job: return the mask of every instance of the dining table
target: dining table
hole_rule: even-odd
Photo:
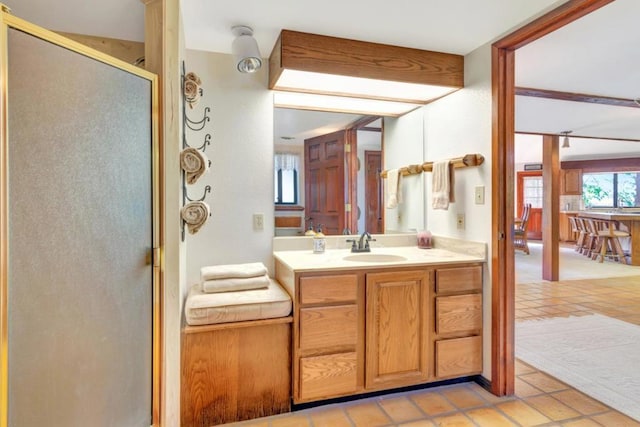
[[[586,210],[584,211],[579,211],[577,216],[587,218],[612,221],[618,222],[623,224],[627,227],[630,234],[630,264],[636,266],[640,266],[640,211],[623,211]]]

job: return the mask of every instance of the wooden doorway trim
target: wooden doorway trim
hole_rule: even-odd
[[[548,34],[610,3],[615,0],[569,0],[564,4],[494,43],[492,47],[492,225],[492,246],[491,257],[492,279],[492,312],[491,391],[498,396],[514,394],[514,329],[515,317],[514,256],[512,239],[514,203],[514,143],[515,121],[514,117],[515,105],[515,50]]]

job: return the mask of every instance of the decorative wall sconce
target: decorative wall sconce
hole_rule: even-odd
[[[269,62],[269,88],[277,91],[274,97],[276,106],[326,111],[337,111],[373,115],[398,116],[464,87],[464,60],[463,56],[347,39],[283,30],[271,54]]]
[[[257,43],[253,36],[253,29],[247,26],[232,26],[232,32],[236,37],[232,44],[232,50],[235,60],[237,69],[242,73],[253,73],[260,69],[262,65],[262,61]]]

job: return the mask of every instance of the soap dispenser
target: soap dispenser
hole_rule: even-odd
[[[319,224],[317,230],[313,239],[313,252],[316,253],[324,253],[326,248],[326,241],[325,236],[322,231],[322,224]]]
[[[308,229],[305,233],[305,236],[309,236],[312,237],[316,235],[316,233],[313,228],[313,222],[310,222],[309,228]]]

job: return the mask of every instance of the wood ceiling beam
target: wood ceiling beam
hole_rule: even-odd
[[[586,139],[603,140],[612,141],[635,142],[640,142],[640,139],[634,138],[607,137],[605,136],[593,136],[583,135],[572,133],[569,135],[570,139]],[[538,132],[517,131],[516,134],[543,136],[546,135],[552,136],[554,135],[558,135],[558,133]]]
[[[542,89],[519,87],[515,87],[515,94],[518,96],[524,96],[567,101],[589,103],[625,107],[640,108],[640,104],[636,103],[635,99],[630,99],[610,97],[596,95],[567,92]]]

